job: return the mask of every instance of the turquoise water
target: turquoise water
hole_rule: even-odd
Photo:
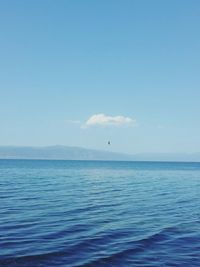
[[[5,160],[0,160],[0,266],[18,267],[57,266],[186,266],[200,266],[200,163],[111,162],[73,161]]]

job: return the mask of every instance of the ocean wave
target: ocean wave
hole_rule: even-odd
[[[174,266],[200,267],[200,204],[199,200],[200,176],[200,167],[196,166],[195,171],[187,165],[187,171],[169,163],[168,170],[155,163],[149,173],[150,163],[147,170],[144,164],[137,163],[133,165],[126,163],[126,168],[120,167],[120,172],[116,171],[116,163],[106,163],[106,169],[99,163],[92,163],[92,168],[87,165],[84,170],[84,164],[77,162],[68,168],[67,162],[62,162],[54,168],[54,161],[40,162],[39,168],[31,168],[31,162],[26,166],[18,161],[13,169],[5,165],[0,168],[1,191],[2,195],[0,210],[0,267],[46,267],[105,266],[147,266],[151,267]]]

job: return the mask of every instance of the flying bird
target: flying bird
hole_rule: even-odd
[[[111,143],[112,142],[108,141],[108,145],[111,145]]]

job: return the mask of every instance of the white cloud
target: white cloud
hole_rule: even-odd
[[[94,114],[86,121],[84,126],[86,127],[95,126],[117,126],[130,125],[134,125],[136,122],[137,121],[133,119],[128,117],[120,116],[122,115],[116,116],[110,116],[103,114]]]

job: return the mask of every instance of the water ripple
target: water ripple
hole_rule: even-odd
[[[0,210],[0,266],[18,267],[81,266],[181,266],[200,266],[200,200],[199,196],[200,182],[200,163],[176,163],[108,162],[36,161],[0,160],[0,195],[1,199]]]

